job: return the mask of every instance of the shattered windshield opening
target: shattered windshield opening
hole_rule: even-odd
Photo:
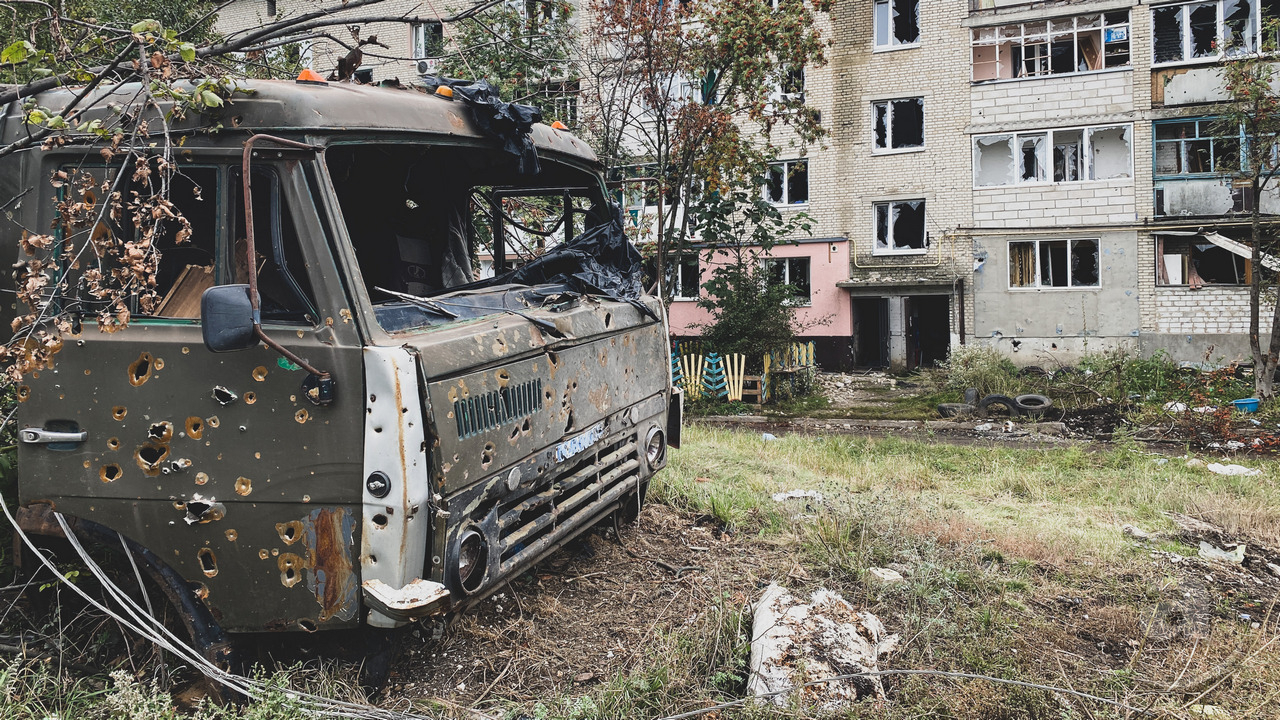
[[[535,260],[554,256],[571,239],[611,226],[614,216],[604,201],[599,179],[589,172],[546,158],[538,176],[519,176],[509,157],[495,149],[467,146],[368,144],[335,146],[326,151],[327,164],[367,292],[380,325],[389,333],[506,311],[528,309],[573,288],[550,277],[505,279],[492,277]],[[506,240],[495,245],[495,235]]]

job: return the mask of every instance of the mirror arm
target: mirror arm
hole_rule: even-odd
[[[267,336],[261,326],[260,317],[260,299],[258,284],[251,187],[251,157],[254,144],[259,140],[264,140],[288,147],[300,149],[318,151],[319,147],[296,141],[267,134],[254,134],[245,143],[242,158],[242,179],[243,185],[246,240],[247,270],[250,301],[253,312],[253,328],[256,335],[262,342],[290,361],[323,381],[330,381],[330,373],[319,370],[277,342]]]

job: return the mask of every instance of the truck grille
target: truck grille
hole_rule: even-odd
[[[515,420],[534,414],[542,408],[542,380],[540,378],[485,393],[455,400],[453,405],[458,437],[464,439],[477,435]]]
[[[504,574],[529,559],[536,559],[559,538],[576,530],[637,486],[640,466],[636,434],[631,434],[599,445],[595,450],[587,453],[556,481],[520,498],[504,503],[498,522],[501,553],[501,569]]]

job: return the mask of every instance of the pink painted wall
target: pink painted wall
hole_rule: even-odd
[[[845,238],[794,245],[780,245],[773,248],[770,257],[810,257],[811,305],[796,309],[797,325],[807,325],[826,318],[828,323],[801,328],[800,336],[835,336],[848,337],[852,335],[852,312],[848,293],[836,286],[837,282],[848,279],[850,270],[849,243]],[[711,313],[697,306],[696,301],[676,299],[669,306],[670,331],[673,336],[694,336],[701,333],[693,325],[710,323]],[[703,253],[700,257],[700,272],[704,284],[712,271]],[[722,253],[715,256],[714,262],[727,262],[727,257]]]

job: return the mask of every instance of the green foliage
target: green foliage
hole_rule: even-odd
[[[787,219],[757,191],[764,181],[758,177],[750,182],[708,194],[694,211],[693,231],[700,239],[700,249],[706,264],[714,268],[704,284],[705,291],[697,304],[713,313],[714,321],[701,327],[703,342],[723,354],[740,353],[746,355],[749,369],[758,370],[765,352],[787,346],[797,337],[794,316],[795,289],[791,286],[770,283],[763,261],[777,244],[799,232],[809,233],[811,225],[808,216],[801,213]]]

